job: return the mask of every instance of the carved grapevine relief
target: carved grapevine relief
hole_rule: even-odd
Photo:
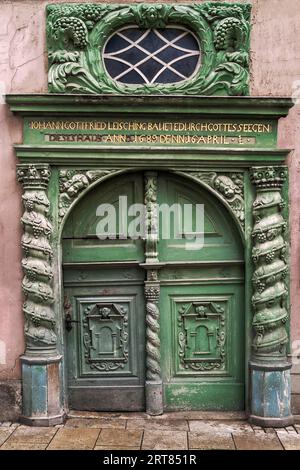
[[[248,93],[249,65],[250,4],[233,4],[221,2],[209,2],[202,4],[181,5],[151,4],[123,5],[109,4],[71,4],[49,5],[47,9],[47,34],[49,69],[49,91],[56,93],[132,93],[147,94],[151,93],[168,94],[174,93],[187,94],[202,94],[209,95],[223,93],[230,95],[244,95]],[[113,80],[106,71],[102,54],[106,41],[115,31],[129,24],[145,29],[150,28],[164,28],[169,25],[182,25],[189,29],[197,36],[201,51],[202,62],[199,70],[192,77],[177,84],[161,84],[127,85]]]
[[[24,233],[22,237],[22,245],[24,256],[22,260],[24,275],[22,286],[25,297],[25,301],[23,305],[23,311],[25,315],[25,326],[26,352],[30,354],[41,350],[45,353],[56,351],[55,317],[53,307],[54,298],[52,282],[53,275],[52,266],[52,256],[51,237],[53,229],[49,219],[49,210],[50,204],[46,193],[50,176],[50,169],[48,165],[32,165],[20,164],[17,169],[17,176],[24,189],[24,193],[22,197],[25,210],[21,219],[24,229]]]
[[[199,171],[197,172],[189,172],[188,174],[192,176],[196,179],[208,185],[214,189],[230,207],[235,215],[240,225],[244,230],[245,220],[244,185],[244,177],[242,173],[219,173],[211,171]]]
[[[284,204],[281,194],[282,187],[286,178],[286,167],[253,167],[251,176],[257,190],[257,194],[253,206],[254,225],[252,234],[253,240],[252,258],[255,266],[253,277],[253,285],[254,293],[252,297],[252,301],[254,312],[253,325],[255,332],[253,344],[256,357],[272,357],[277,356],[282,357],[286,356],[285,346],[288,341],[288,336],[285,325],[288,320],[287,300],[288,290],[285,281],[288,270],[286,258],[287,246],[285,239],[285,233],[287,225],[283,213]]]

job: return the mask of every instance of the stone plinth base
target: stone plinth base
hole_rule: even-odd
[[[146,381],[146,412],[150,415],[159,415],[163,414],[163,407],[162,386],[162,382],[151,382]]]
[[[60,390],[61,362],[61,356],[45,357],[24,356],[21,358],[22,366],[23,407],[20,421],[26,425],[39,426],[48,426],[60,424],[64,422],[64,414]]]
[[[291,411],[291,387],[290,372],[291,364],[287,362],[283,363],[266,364],[255,362],[250,362],[251,378],[251,414],[249,418],[250,423],[265,427],[284,427],[292,424],[294,420]]]

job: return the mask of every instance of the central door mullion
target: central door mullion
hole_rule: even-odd
[[[146,392],[146,413],[153,415],[159,415],[163,413],[163,398],[162,387],[161,364],[160,331],[160,314],[159,307],[160,285],[158,277],[158,272],[161,266],[159,262],[157,246],[158,242],[158,220],[159,215],[157,201],[157,172],[148,171],[144,173],[144,188],[145,216],[146,220],[145,227],[145,262],[141,265],[146,271],[145,291],[146,307],[146,382],[145,386]]]

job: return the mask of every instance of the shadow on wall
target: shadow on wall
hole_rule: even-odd
[[[7,380],[5,381],[0,381],[0,422],[7,421],[17,421],[21,413],[21,403],[22,399],[21,394],[21,380]]]

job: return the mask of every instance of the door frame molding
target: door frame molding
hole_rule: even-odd
[[[23,309],[26,320],[25,333],[26,351],[22,357],[23,401],[23,422],[34,425],[52,425],[63,421],[66,412],[62,312],[63,307],[62,290],[60,233],[63,224],[72,208],[89,191],[107,179],[128,171],[170,171],[192,179],[221,200],[239,228],[245,245],[246,385],[246,402],[251,421],[266,426],[285,426],[293,421],[290,409],[289,373],[291,365],[288,359],[288,351],[278,339],[288,323],[289,296],[288,251],[275,251],[266,259],[266,249],[271,250],[271,245],[282,242],[287,250],[288,216],[288,189],[285,162],[290,150],[276,148],[278,119],[287,115],[292,103],[288,98],[182,97],[146,97],[116,96],[54,95],[7,95],[7,101],[12,111],[24,117],[24,143],[15,146],[16,154],[20,162],[17,167],[18,178],[23,187],[23,200],[25,211],[22,218],[24,233],[22,240],[24,255],[22,262],[24,271],[23,290],[26,298]],[[75,119],[78,115],[101,119],[108,114],[118,119],[121,109],[123,118],[149,119],[157,115],[160,120],[170,120],[176,114],[181,120],[204,118],[223,120],[230,119],[272,123],[273,137],[267,141],[251,146],[195,146],[113,145],[53,144],[34,138],[28,123],[51,119]],[[260,282],[271,258],[284,263],[285,282],[279,272],[273,273],[273,285]],[[280,302],[286,312],[279,318],[277,309],[268,304],[264,295],[269,288],[273,293],[268,301]],[[236,184],[236,174],[243,174],[243,193]],[[274,385],[280,397],[278,404],[270,392]],[[263,308],[269,315],[269,323],[259,314]],[[36,390],[36,382],[43,386],[40,396]],[[274,340],[273,345],[264,340],[269,335]],[[266,220],[271,206],[272,218]],[[278,279],[284,287],[280,293]],[[265,225],[258,225],[263,218]],[[252,285],[253,272],[256,277]]]

